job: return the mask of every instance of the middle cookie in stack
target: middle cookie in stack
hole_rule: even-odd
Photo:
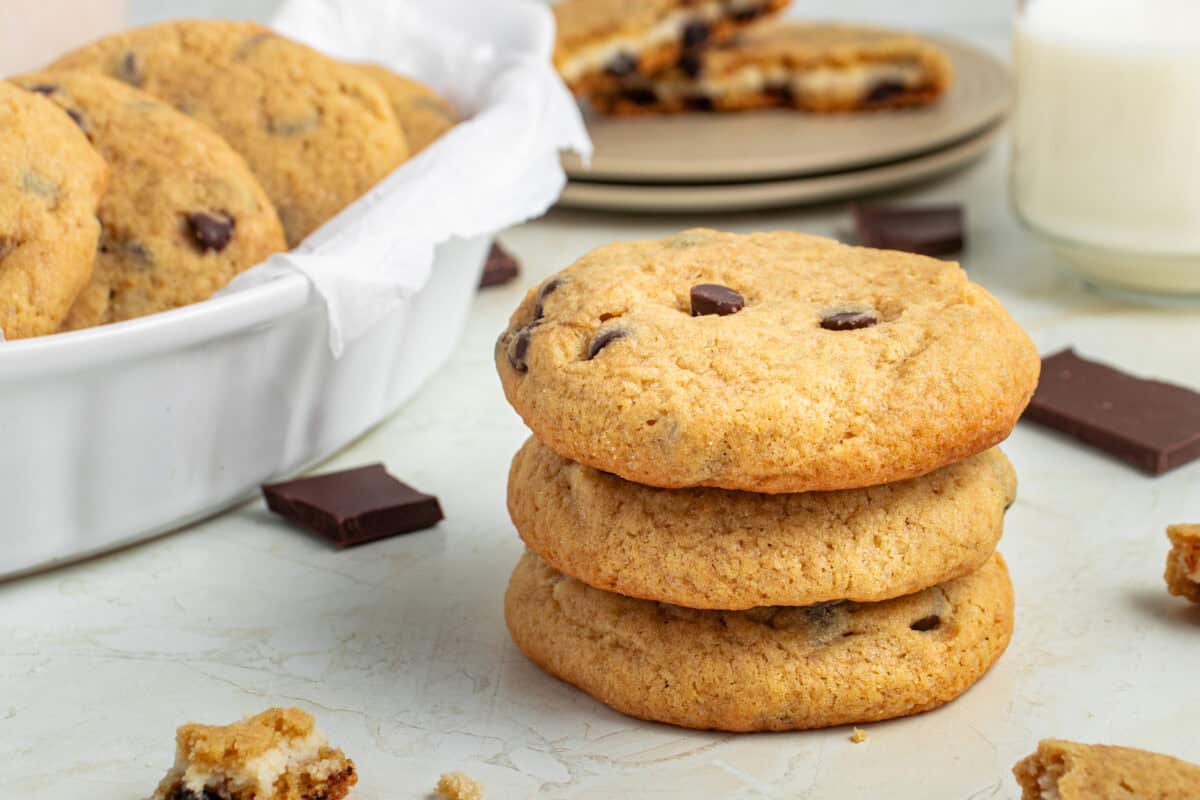
[[[1016,487],[1011,466],[993,445],[1007,436],[1034,388],[1039,362],[1031,343],[997,303],[953,264],[905,254],[846,247],[830,240],[787,233],[740,236],[697,229],[661,241],[616,244],[593,252],[531,293],[498,343],[497,362],[507,396],[537,435],[516,455],[510,475],[508,506],[529,550],[515,570],[506,599],[507,624],[519,647],[538,664],[626,714],[692,727],[737,730],[796,729],[884,719],[933,708],[957,696],[981,676],[1006,647],[1012,628],[1012,589],[1002,560],[993,552]]]

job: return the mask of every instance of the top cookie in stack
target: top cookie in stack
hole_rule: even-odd
[[[619,243],[594,251],[529,293],[496,345],[496,361],[507,397],[534,432],[511,465],[508,503],[513,521],[529,550],[513,574],[506,598],[506,619],[515,641],[533,661],[624,713],[679,725],[740,731],[796,729],[884,719],[934,708],[964,692],[1001,655],[1012,633],[1012,586],[995,547],[1017,484],[1012,467],[994,445],[1008,435],[1033,391],[1040,363],[1030,341],[993,298],[953,264],[903,253],[857,248],[797,233],[737,235],[693,229],[660,241]]]
[[[1032,343],[994,298],[953,263],[898,252],[849,247],[828,239],[794,233],[728,234],[698,228],[662,240],[612,244],[589,253],[524,299],[499,343],[496,361],[507,398],[541,442],[567,458],[642,484],[667,488],[702,486],[770,493],[858,488],[913,478],[988,449],[1007,437],[1035,389],[1040,362]]]

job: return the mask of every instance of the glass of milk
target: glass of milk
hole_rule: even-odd
[[[1014,118],[1011,194],[1015,210],[1026,226],[1049,241],[1068,264],[1095,284],[1138,293],[1200,296],[1200,0],[1025,0],[1018,11],[1014,31],[1014,61],[1018,96]]]

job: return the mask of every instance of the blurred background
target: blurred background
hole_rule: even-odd
[[[185,16],[268,19],[283,0],[1,0],[7,17],[23,20],[22,26],[0,25],[0,70],[6,74],[39,66],[51,55],[130,23],[139,24]],[[1002,41],[1010,23],[1014,0],[910,0],[902,4],[889,0],[811,0],[794,3],[793,13],[813,18],[824,17],[875,22],[932,31],[953,32],[997,49],[994,42]],[[364,5],[388,0],[360,0]],[[490,4],[505,0],[478,0]]]

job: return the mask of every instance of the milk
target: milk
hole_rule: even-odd
[[[1013,127],[1014,153],[1011,190],[1016,211],[1030,227],[1051,239],[1077,268],[1099,282],[1154,292],[1200,292],[1200,0],[1032,0],[1017,21],[1013,39],[1018,98]]]

